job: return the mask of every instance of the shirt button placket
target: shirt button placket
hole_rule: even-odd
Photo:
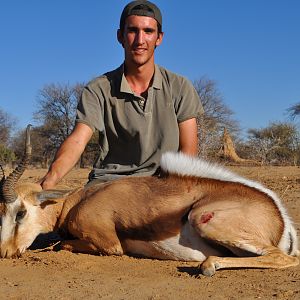
[[[145,100],[140,98],[138,101],[139,105],[141,109],[144,109],[145,104]]]

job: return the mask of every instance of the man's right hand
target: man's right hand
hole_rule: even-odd
[[[55,178],[56,176],[50,174],[50,172],[48,172],[44,177],[40,179],[37,183],[41,185],[42,189],[45,190],[53,189],[56,185],[58,181],[59,180]]]

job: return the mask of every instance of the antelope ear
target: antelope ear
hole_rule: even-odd
[[[48,204],[52,204],[57,203],[59,199],[67,197],[72,191],[73,190],[43,190],[43,191],[36,193],[36,198],[40,205],[41,204],[47,204],[45,203],[46,201],[50,203],[46,203]]]

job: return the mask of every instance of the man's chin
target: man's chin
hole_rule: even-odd
[[[133,58],[132,60],[133,64],[137,66],[138,67],[142,66],[148,63],[150,60],[149,58],[141,57],[137,58]]]

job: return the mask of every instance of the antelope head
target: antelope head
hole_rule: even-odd
[[[26,136],[25,153],[21,161],[14,171],[6,178],[2,169],[3,174],[0,187],[1,190],[0,195],[0,203],[1,207],[0,211],[1,217],[1,242],[0,251],[1,257],[10,257],[19,256],[33,241],[29,233],[31,229],[25,224],[34,220],[30,220],[34,215],[34,205],[30,205],[30,201],[27,200],[32,192],[32,189],[28,187],[20,187],[16,184],[25,170],[30,160],[31,155],[30,132],[31,125],[28,125],[26,131]],[[23,245],[20,247],[17,245]]]
[[[19,257],[33,242],[40,233],[45,233],[53,230],[61,210],[63,201],[59,201],[67,196],[70,191],[59,191],[55,190],[49,191],[43,191],[40,185],[36,183],[30,183],[18,184],[18,181],[24,172],[29,163],[31,155],[30,132],[31,125],[28,125],[26,131],[25,153],[20,163],[12,173],[6,179],[2,168],[2,178],[0,182],[0,218],[1,222],[0,233],[0,257],[5,258]]]

